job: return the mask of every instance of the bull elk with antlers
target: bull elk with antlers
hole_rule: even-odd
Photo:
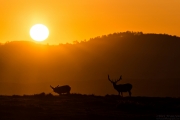
[[[71,87],[69,85],[59,86],[59,85],[56,87],[52,87],[50,84],[50,86],[53,90],[54,92],[59,94],[60,95],[63,93],[70,94]]]
[[[122,77],[121,75],[119,79],[114,81],[110,79],[109,75],[108,74],[108,79],[113,85],[114,89],[118,91],[119,95],[121,94],[121,96],[123,96],[123,92],[128,92],[129,94],[129,96],[131,96],[131,92],[132,86],[130,83],[122,84],[117,85],[117,82],[121,80],[122,78]]]

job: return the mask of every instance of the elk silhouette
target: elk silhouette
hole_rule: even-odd
[[[70,94],[71,87],[68,85],[59,86],[59,85],[56,87],[52,87],[50,84],[50,86],[53,90],[54,92],[60,95],[63,93]]]
[[[118,91],[118,92],[120,96],[120,92],[122,97],[123,96],[123,92],[128,92],[129,94],[129,96],[131,96],[131,92],[132,86],[130,83],[122,84],[117,85],[117,82],[121,80],[122,78],[122,76],[120,76],[120,78],[118,80],[112,81],[109,76],[108,74],[108,79],[113,85],[114,89]]]

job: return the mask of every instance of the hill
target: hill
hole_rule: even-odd
[[[46,45],[42,45],[29,42],[11,42],[0,45],[0,94],[30,94],[42,91],[47,92],[51,91],[49,85],[57,86],[63,84],[68,84],[72,87],[72,91],[79,93],[104,95],[105,94],[117,94],[108,80],[107,75],[109,74],[112,79],[118,79],[121,74],[123,79],[118,83],[129,83],[133,84],[133,88],[132,95],[139,96],[168,96],[177,97],[179,92],[180,79],[179,75],[180,71],[180,37],[163,34],[145,34],[141,32],[131,32],[127,31],[127,32],[116,33],[97,37],[89,40],[80,42],[76,41],[72,44]]]

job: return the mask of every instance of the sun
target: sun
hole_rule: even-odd
[[[45,25],[41,24],[36,24],[32,26],[30,30],[30,35],[33,40],[38,41],[43,41],[48,38],[49,34],[49,30],[48,29]]]

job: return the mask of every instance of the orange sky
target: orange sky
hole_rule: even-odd
[[[48,27],[50,31],[50,35],[48,39],[43,43],[56,44],[70,42],[77,40],[81,40],[88,39],[92,37],[100,36],[106,34],[117,32],[130,31],[142,31],[146,33],[165,33],[180,36],[180,0],[66,0],[68,1],[62,0],[0,0],[0,42],[3,42],[17,40],[32,40],[29,35],[29,30],[32,25],[38,23],[44,24]]]

